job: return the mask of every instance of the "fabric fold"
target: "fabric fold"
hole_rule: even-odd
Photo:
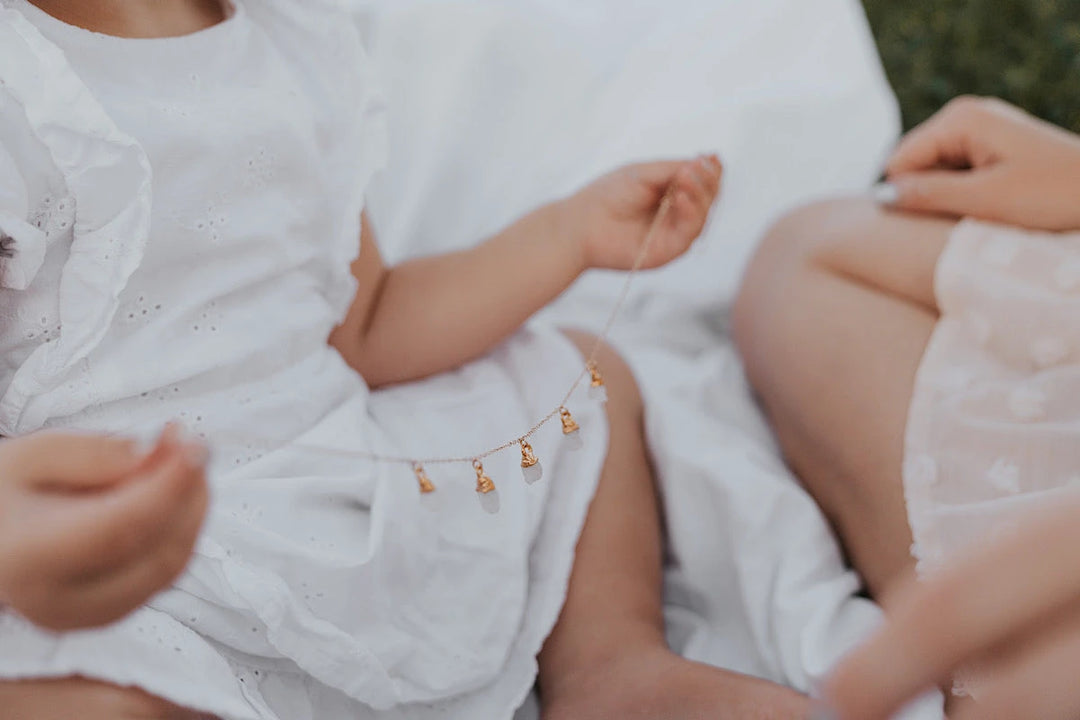
[[[21,366],[0,402],[0,434],[13,435],[39,430],[50,414],[51,401],[44,396],[64,381],[75,366],[97,346],[107,332],[129,278],[141,263],[149,233],[152,197],[150,164],[137,141],[119,130],[70,65],[62,52],[45,38],[20,12],[0,7],[0,91],[8,93],[22,108],[34,135],[42,142],[67,185],[75,204],[74,240],[61,277],[59,298],[61,330],[56,342],[42,343]],[[28,287],[46,252],[44,238],[9,220],[4,230],[20,249],[10,266],[5,263],[5,286],[9,276],[13,287]]]

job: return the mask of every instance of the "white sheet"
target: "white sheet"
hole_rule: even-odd
[[[683,261],[640,279],[616,334],[618,344],[634,365],[649,402],[649,433],[665,492],[673,556],[667,587],[671,642],[687,656],[812,691],[831,664],[879,622],[880,612],[858,596],[859,581],[844,565],[834,538],[816,506],[784,467],[768,429],[751,399],[737,358],[724,335],[725,313],[754,242],[781,211],[817,196],[863,191],[873,180],[899,129],[897,107],[884,79],[861,8],[855,0],[438,0],[365,0],[373,55],[382,66],[391,108],[391,169],[378,182],[370,204],[384,250],[392,260],[471,244],[531,208],[624,161],[718,150],[726,162],[725,194],[709,232]],[[598,329],[622,279],[597,273],[584,280],[544,315],[546,320]],[[903,717],[941,719],[940,697],[934,695]]]

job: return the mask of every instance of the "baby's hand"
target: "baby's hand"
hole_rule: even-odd
[[[177,428],[169,427],[149,453],[139,453],[134,441],[100,436],[45,432],[0,442],[0,601],[39,625],[58,631],[101,625],[120,619],[173,581],[186,566],[205,514],[209,497],[204,474],[206,451],[202,446],[181,441]]]
[[[612,172],[591,184],[566,201],[571,230],[580,240],[586,267],[627,270],[634,266],[665,195],[671,193],[671,207],[644,259],[641,269],[650,269],[665,265],[683,254],[703,231],[711,209],[719,193],[722,168],[719,158],[713,155],[686,161],[657,162],[631,165]]]

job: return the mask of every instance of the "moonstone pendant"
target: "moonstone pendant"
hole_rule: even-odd
[[[591,400],[602,403],[606,403],[608,400],[608,393],[605,385],[601,385],[597,386],[592,386],[589,388],[588,395]]]
[[[542,464],[539,462],[531,466],[522,468],[522,471],[524,479],[527,484],[532,485],[540,481],[543,476]]]
[[[477,493],[482,509],[489,514],[498,514],[501,507],[500,495],[498,489],[485,493]]]
[[[420,502],[421,506],[424,510],[432,513],[436,513],[442,511],[446,503],[446,492],[434,492],[420,495]]]

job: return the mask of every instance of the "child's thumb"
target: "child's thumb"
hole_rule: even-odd
[[[137,441],[125,438],[86,434],[45,431],[5,442],[13,444],[6,465],[17,475],[40,487],[61,491],[84,491],[104,488],[123,480],[137,469],[146,454]]]

